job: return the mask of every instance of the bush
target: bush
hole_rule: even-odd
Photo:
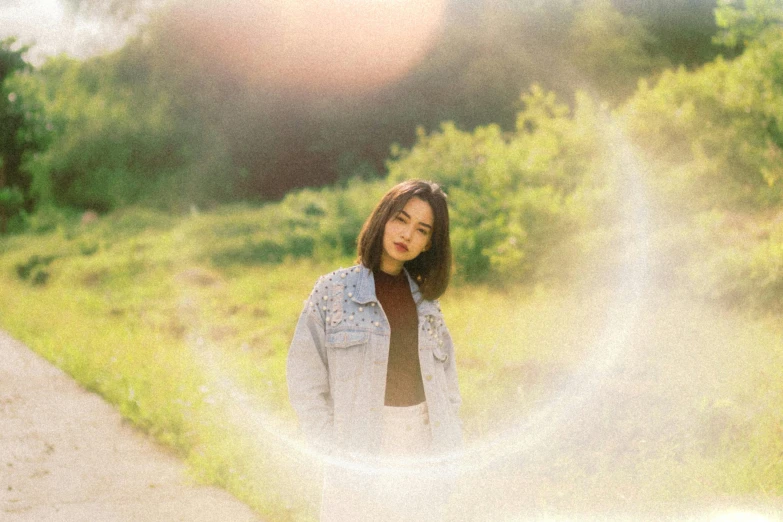
[[[217,214],[195,225],[197,229],[196,234],[204,238],[201,257],[208,257],[214,264],[224,267],[232,265],[274,264],[283,262],[288,258],[315,258],[319,260],[342,260],[356,255],[356,239],[364,222],[375,204],[387,188],[384,182],[353,179],[341,186],[302,190],[290,193],[280,202],[268,203],[256,208],[245,206],[226,207]]]
[[[688,232],[690,244],[681,274],[683,284],[699,295],[739,306],[748,305],[767,310],[780,310],[783,293],[780,225],[769,217],[779,215],[783,200],[783,79],[783,29],[762,24],[757,27],[761,36],[755,41],[745,41],[746,50],[734,60],[718,59],[696,71],[681,70],[666,72],[654,87],[642,82],[637,93],[620,112],[626,121],[629,132],[651,166],[647,185],[652,189],[651,198]],[[723,2],[724,26],[752,20],[727,3]],[[769,3],[748,4],[748,8],[771,8],[781,15],[780,7]],[[752,24],[743,26],[730,39],[745,34]]]
[[[714,206],[730,209],[768,208],[783,203],[783,92],[779,87],[783,82],[783,37],[751,48],[734,61],[719,59],[698,71],[690,72],[683,69],[666,73],[653,88],[641,82],[639,91],[622,111],[635,142],[639,144],[655,168],[657,186],[666,198],[693,211],[704,211]]]
[[[579,226],[580,205],[588,203],[586,197],[577,205],[575,195],[585,194],[584,185],[597,168],[597,163],[602,157],[601,140],[592,103],[581,94],[574,112],[557,102],[554,95],[535,87],[521,98],[526,108],[518,114],[515,132],[505,133],[496,125],[480,127],[471,132],[459,130],[451,123],[442,124],[440,131],[427,135],[420,130],[417,144],[410,150],[394,150],[389,166],[390,180],[396,182],[409,178],[431,179],[442,185],[449,196],[452,222],[452,237],[458,276],[468,281],[526,280],[533,274],[542,255],[551,245],[563,239],[568,232]]]
[[[121,55],[110,55],[80,62],[63,57],[50,60],[28,82],[27,88],[42,104],[53,134],[49,148],[29,161],[37,193],[47,203],[105,212],[129,205],[142,204],[170,210],[180,210],[191,205],[208,206],[234,199],[242,173],[231,161],[227,139],[208,126],[194,126],[186,112],[180,112],[169,91],[154,79],[139,83],[133,90],[117,76]]]
[[[43,256],[33,255],[25,262],[16,265],[16,273],[19,279],[29,282],[35,286],[43,286],[49,281],[50,274],[45,268],[57,258],[54,256]]]

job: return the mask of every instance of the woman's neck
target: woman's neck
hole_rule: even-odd
[[[402,272],[403,268],[403,263],[398,263],[391,260],[386,260],[382,259],[380,265],[379,270],[389,275],[393,276],[397,276]]]

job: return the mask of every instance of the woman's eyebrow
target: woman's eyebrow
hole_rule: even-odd
[[[404,210],[400,210],[399,213],[405,215],[409,220],[412,219],[410,215],[406,212]],[[420,225],[426,227],[430,229],[432,229],[432,227],[430,224],[423,222],[419,222]]]

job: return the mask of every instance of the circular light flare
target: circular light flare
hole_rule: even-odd
[[[222,65],[229,73],[243,76],[281,89],[307,93],[351,93],[368,91],[396,81],[412,69],[428,52],[442,27],[447,0],[345,0],[324,2],[279,0],[270,1],[230,0],[215,6],[178,4],[173,9],[170,26],[177,32],[182,44],[202,54],[212,63]]]
[[[232,378],[230,372],[211,356],[200,337],[192,345],[195,359],[202,363],[206,374],[223,388],[233,407],[226,408],[226,422],[249,440],[256,440],[260,447],[274,447],[276,455],[298,462],[305,462],[309,468],[328,466],[357,472],[372,477],[391,477],[404,482],[408,477],[425,478],[456,486],[453,506],[458,510],[477,503],[484,509],[481,520],[527,520],[525,513],[515,512],[512,504],[493,504],[495,498],[515,494],[514,483],[492,484],[502,493],[481,506],[482,472],[505,466],[512,466],[540,453],[546,454],[548,441],[557,437],[575,416],[580,415],[591,403],[594,394],[625,350],[628,338],[640,325],[650,279],[650,262],[654,255],[650,239],[650,210],[643,181],[644,166],[632,144],[622,131],[622,125],[611,116],[603,115],[601,128],[612,149],[610,161],[625,196],[624,213],[632,232],[627,240],[636,245],[637,254],[615,273],[613,299],[607,302],[607,320],[583,365],[553,398],[521,416],[508,428],[471,442],[461,450],[436,456],[400,458],[359,455],[322,453],[296,435],[292,425],[283,421],[266,405],[256,403]],[[710,505],[693,507],[694,517],[717,522],[768,522],[772,520],[759,512],[734,510],[711,512]],[[276,481],[290,485],[302,481],[291,469],[280,468]],[[582,518],[593,519],[592,515],[586,512]],[[561,519],[553,513],[551,520]],[[547,520],[535,515],[534,520]]]
[[[323,453],[282,427],[274,413],[246,398],[237,401],[237,414],[229,420],[236,429],[267,444],[273,444],[288,456],[300,456],[314,464],[349,470],[376,477],[398,477],[401,481],[411,476],[452,483],[464,480],[471,491],[475,480],[471,474],[492,468],[500,463],[510,463],[542,451],[548,440],[555,438],[584,407],[589,406],[595,392],[619,359],[627,344],[627,339],[638,327],[649,281],[649,262],[652,254],[649,242],[649,217],[645,190],[641,182],[642,166],[636,152],[616,121],[609,114],[598,114],[602,121],[603,136],[612,147],[613,174],[617,176],[626,196],[627,203],[624,207],[625,219],[631,224],[639,253],[616,273],[614,297],[607,305],[607,322],[584,364],[552,399],[517,419],[508,427],[467,444],[461,449],[432,456],[390,457],[345,453]],[[240,398],[246,395],[233,381],[229,373],[212,359],[206,358],[204,370],[227,389],[227,396]],[[486,520],[504,520],[509,513],[515,519],[523,514],[505,512],[503,506],[494,506],[496,510],[484,514]],[[456,498],[456,505],[465,505],[473,500]]]

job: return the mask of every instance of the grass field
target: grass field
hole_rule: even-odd
[[[456,285],[441,302],[456,344],[468,457],[453,511],[466,519],[511,519],[548,513],[604,513],[752,502],[778,503],[783,495],[783,328],[772,320],[753,319],[649,286],[632,298],[600,277],[601,285],[498,288]],[[320,478],[296,442],[296,427],[285,389],[285,355],[299,311],[317,276],[352,261],[289,260],[281,264],[242,261],[241,230],[251,230],[257,217],[250,209],[225,209],[217,213],[176,218],[140,210],[122,211],[85,226],[74,221],[41,233],[0,239],[0,325],[113,404],[124,416],[187,458],[197,479],[223,486],[270,520],[311,520],[316,515]]]

